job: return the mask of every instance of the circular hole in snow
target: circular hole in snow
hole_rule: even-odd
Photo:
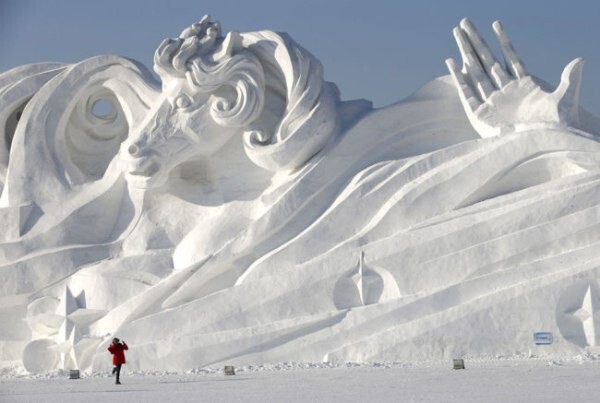
[[[112,102],[106,99],[99,99],[93,103],[92,108],[92,113],[95,117],[105,119],[111,116],[114,110],[114,107]]]

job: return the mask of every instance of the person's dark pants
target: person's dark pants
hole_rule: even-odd
[[[114,374],[112,375],[116,374],[116,384],[120,384],[120,375],[121,365],[123,364],[117,364],[113,369],[112,373]]]

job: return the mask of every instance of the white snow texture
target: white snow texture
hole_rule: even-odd
[[[102,372],[111,366],[107,347],[114,335],[128,341],[127,369],[181,371],[208,366],[293,362],[400,362],[461,357],[520,356],[535,347],[533,332],[552,332],[552,344],[534,351],[545,355],[574,356],[600,344],[600,120],[578,105],[583,59],[568,64],[556,89],[528,73],[499,22],[492,25],[503,50],[504,63],[497,60],[468,19],[453,30],[463,62],[446,61],[451,75],[435,79],[400,103],[376,110],[365,100],[341,101],[337,86],[324,80],[321,63],[286,34],[268,31],[221,34],[220,24],[205,17],[173,39],[166,39],[157,49],[153,63],[160,82],[141,64],[118,56],[98,56],[73,64],[41,63],[19,67],[0,74],[0,364],[21,365],[31,373],[72,368]]]

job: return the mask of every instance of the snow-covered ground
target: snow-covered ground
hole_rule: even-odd
[[[395,363],[391,364],[349,365],[327,367],[322,364],[285,364],[238,368],[235,376],[224,376],[220,370],[205,369],[183,373],[134,373],[124,370],[122,385],[114,385],[114,380],[105,373],[84,376],[79,380],[69,380],[67,372],[33,376],[6,374],[0,378],[0,402],[136,402],[233,401],[256,402],[310,401],[433,402],[517,402],[521,401],[534,402],[589,402],[598,401],[600,362],[590,357],[580,357],[565,361],[550,361],[543,359],[504,359],[488,361],[465,361],[466,370],[453,370],[451,363],[446,362],[412,365]]]

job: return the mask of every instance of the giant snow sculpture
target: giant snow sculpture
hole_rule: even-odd
[[[324,81],[321,63],[288,36],[268,31],[222,35],[220,25],[205,17],[173,39],[166,39],[156,51],[154,67],[160,82],[140,64],[117,56],[100,56],[70,65],[44,63],[19,67],[0,75],[0,347],[2,364],[19,361],[30,371],[45,371],[60,367],[99,370],[108,366],[105,348],[115,334],[132,346],[127,362],[131,368],[180,370],[210,365],[292,361],[380,361],[435,359],[458,355],[484,356],[521,354],[530,350],[534,331],[552,331],[555,343],[538,354],[572,354],[599,343],[600,199],[600,121],[578,105],[582,59],[567,64],[557,89],[527,73],[500,24],[494,24],[506,64],[499,62],[467,19],[454,32],[464,65],[447,60],[451,75],[433,80],[406,100],[375,111],[367,101],[341,101],[336,85]]]

